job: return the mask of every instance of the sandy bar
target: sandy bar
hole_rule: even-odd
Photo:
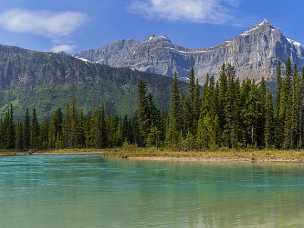
[[[283,159],[279,158],[254,160],[246,158],[220,158],[216,157],[212,158],[189,157],[154,157],[150,156],[152,157],[128,157],[127,160],[142,161],[162,161],[183,162],[195,162],[216,163],[234,163],[232,164],[240,163],[295,163],[304,164],[304,160],[290,159]]]

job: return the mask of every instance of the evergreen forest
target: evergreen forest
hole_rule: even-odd
[[[212,77],[207,76],[203,87],[200,86],[192,69],[189,78],[188,89],[184,94],[179,87],[176,74],[172,80],[169,112],[163,113],[153,102],[153,94],[147,94],[146,84],[142,81],[138,82],[137,103],[137,109],[134,116],[126,116],[122,117],[108,114],[107,107],[96,108],[85,114],[77,105],[75,98],[65,106],[54,111],[49,118],[41,119],[37,117],[38,110],[24,110],[24,118],[15,117],[13,104],[2,116],[0,122],[0,149],[22,150],[56,149],[63,148],[109,148],[132,144],[141,147],[166,147],[181,150],[203,150],[221,148],[264,148],[295,149],[304,147],[304,69],[301,71],[288,60],[284,66],[279,65],[276,70],[276,91],[272,92],[264,79],[258,82],[247,80],[241,82],[237,77],[234,67],[228,64],[223,65],[220,70],[217,81]]]

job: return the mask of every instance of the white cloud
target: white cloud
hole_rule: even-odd
[[[78,12],[66,11],[62,12],[40,11],[35,11],[19,9],[12,9],[7,11],[0,13],[0,27],[1,27],[9,31],[23,33],[29,33],[36,34],[53,38],[63,37],[69,35],[79,28],[87,19],[87,16],[83,14]]]
[[[70,53],[74,50],[74,46],[69,44],[60,44],[58,45],[54,45],[56,46],[52,47],[50,51],[56,53],[63,52]]]
[[[155,18],[156,17],[168,20],[175,21],[179,20],[184,21],[189,21],[199,23],[224,24],[229,23],[233,23],[235,20],[234,12],[239,4],[239,0],[134,0],[131,4],[130,8],[132,12],[151,18]]]

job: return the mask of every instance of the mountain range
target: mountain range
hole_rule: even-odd
[[[186,48],[173,44],[171,40],[164,36],[150,36],[143,41],[129,40],[117,41],[105,47],[81,52],[73,56],[68,54],[62,53],[39,52],[11,46],[0,45],[0,112],[6,110],[9,104],[13,104],[16,109],[16,113],[22,113],[25,108],[36,108],[41,116],[48,116],[55,108],[62,107],[74,97],[85,113],[104,104],[108,112],[124,115],[135,113],[137,85],[139,80],[145,80],[148,92],[153,94],[155,102],[162,111],[167,110],[169,101],[172,76],[176,71],[180,78],[186,80],[190,70],[193,68],[202,84],[207,73],[217,76],[219,69],[223,63],[230,63],[235,66],[238,76],[242,79],[249,78],[258,81],[263,77],[269,81],[274,82],[275,69],[278,63],[284,62],[290,57],[294,63],[300,67],[304,66],[304,48],[301,44],[286,37],[282,32],[267,21],[263,21],[249,30],[222,44],[212,48],[192,49]],[[183,91],[189,85],[181,80],[180,85]]]
[[[132,40],[122,40],[114,42],[101,48],[82,51],[74,56],[86,61],[104,64],[114,67],[126,67],[140,71],[164,75],[171,76],[176,72],[181,79],[187,79],[190,71],[193,68],[201,83],[203,83],[207,73],[216,77],[220,68],[223,63],[229,63],[235,66],[238,76],[241,80],[249,78],[258,81],[263,78],[269,81],[275,80],[275,70],[278,63],[286,62],[290,56],[292,62],[300,67],[304,66],[304,47],[300,43],[288,38],[277,28],[268,21],[265,20],[260,23],[230,40],[211,48],[190,49],[174,44],[167,36],[157,36],[153,35],[148,37],[142,41]]]

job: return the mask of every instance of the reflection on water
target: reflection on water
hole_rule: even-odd
[[[10,157],[0,158],[0,228],[116,228],[158,227],[162,228],[235,227],[304,227],[304,167],[298,166],[270,166],[266,167],[246,165],[238,166],[203,164],[150,162],[112,161],[107,161],[95,156],[32,156],[28,157]]]

